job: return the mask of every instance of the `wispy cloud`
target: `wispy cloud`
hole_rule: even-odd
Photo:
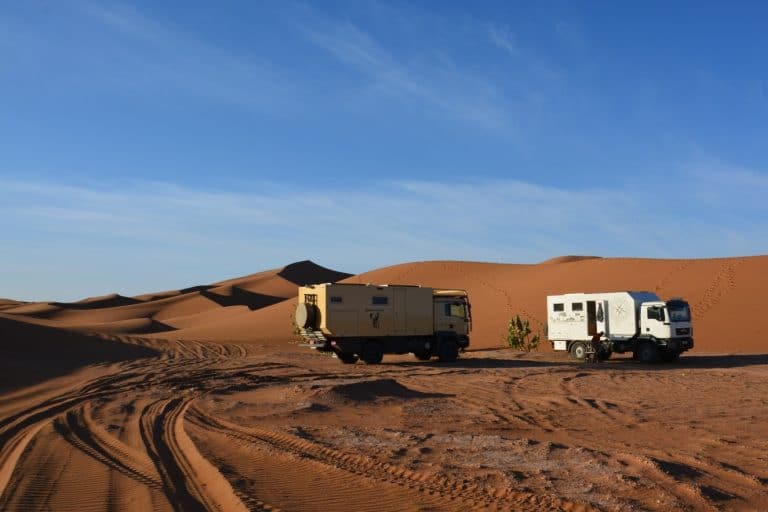
[[[265,63],[226,50],[209,41],[147,16],[138,9],[123,3],[101,2],[82,4],[82,14],[106,30],[104,38],[106,62],[111,62],[121,70],[113,75],[121,85],[141,89],[178,91],[212,100],[230,103],[254,109],[275,111],[286,108],[290,103],[291,83],[280,77],[276,70]],[[101,53],[100,48],[89,48],[89,52]]]
[[[388,96],[417,101],[427,108],[447,115],[452,118],[491,128],[510,128],[512,120],[507,116],[503,96],[497,93],[492,81],[485,81],[473,73],[463,72],[452,65],[446,65],[444,54],[441,58],[425,55],[418,59],[418,66],[410,65],[387,50],[367,32],[350,22],[340,22],[318,18],[304,24],[304,30],[311,41],[342,63],[355,70],[372,82],[372,88]]]
[[[515,58],[520,55],[521,51],[512,32],[508,29],[500,26],[490,26],[489,31],[490,40],[498,47],[502,49]]]
[[[147,249],[172,259],[213,267],[265,268],[308,257],[325,264],[354,272],[407,260],[440,259],[534,262],[560,254],[580,253],[658,257],[701,257],[764,252],[768,242],[768,217],[752,215],[764,210],[762,199],[734,201],[725,196],[703,205],[710,217],[715,208],[718,219],[706,225],[698,220],[702,205],[679,200],[682,190],[718,186],[690,172],[659,187],[635,187],[623,183],[601,188],[554,187],[516,180],[484,180],[457,183],[418,181],[379,183],[347,189],[322,189],[266,185],[252,191],[204,190],[167,183],[130,182],[77,186],[37,182],[0,180],[0,193],[7,199],[0,208],[0,226],[11,249],[0,255],[0,264],[29,259],[24,243],[48,244],[58,252],[67,246],[73,260],[87,261],[90,251],[113,253],[115,275]],[[762,173],[743,171],[744,180],[730,184],[743,199],[755,185],[766,186]],[[86,263],[74,271],[88,273]]]

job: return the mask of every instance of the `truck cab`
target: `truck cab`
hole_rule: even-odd
[[[660,344],[660,348],[664,349],[669,353],[677,353],[691,348],[693,343],[690,307],[683,299],[673,299],[666,302],[660,301],[642,303],[640,310],[640,329],[639,336],[653,339]]]
[[[471,309],[466,292],[457,290],[453,291],[449,290],[435,290],[434,295],[434,332],[453,332],[458,334],[460,347],[464,348],[464,340],[468,340],[468,336],[471,330]]]

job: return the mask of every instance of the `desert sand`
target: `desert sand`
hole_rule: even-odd
[[[203,510],[768,510],[768,329],[759,310],[768,282],[768,256],[739,258],[696,260],[563,257],[532,265],[436,261],[397,265],[353,276],[306,261],[228,281],[131,297],[114,294],[70,302],[27,303],[0,298],[0,511]],[[473,308],[472,348],[455,363],[421,362],[409,356],[385,356],[382,365],[347,365],[298,345],[291,324],[298,284],[337,281],[406,284],[468,289]],[[696,348],[672,364],[642,365],[625,356],[592,366],[549,351],[546,341],[539,353],[523,354],[503,348],[502,336],[509,316],[520,313],[541,331],[547,293],[623,290],[650,290],[665,298],[681,295],[693,306]]]

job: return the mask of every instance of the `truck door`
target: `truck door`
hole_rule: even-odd
[[[452,301],[449,299],[442,298],[434,301],[434,313],[435,331],[449,331],[455,329],[454,320],[450,314],[450,305]]]
[[[666,307],[659,305],[646,305],[644,304],[641,309],[641,334],[654,337],[658,339],[666,339],[670,337],[670,324],[666,314]]]
[[[608,335],[608,316],[607,301],[599,300],[601,301],[597,301],[596,316],[595,314],[596,324],[596,332],[601,332]]]
[[[597,305],[596,301],[587,301],[587,332],[589,336],[592,336],[598,332],[597,325]]]

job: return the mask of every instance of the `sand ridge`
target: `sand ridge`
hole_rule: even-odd
[[[689,301],[693,311],[696,348],[708,351],[764,352],[766,329],[757,322],[741,322],[733,319],[759,317],[760,292],[768,287],[768,256],[691,260],[670,260],[581,256],[565,256],[532,265],[442,261],[419,262],[396,265],[353,276],[321,267],[309,261],[299,262],[282,268],[210,284],[128,298],[117,294],[87,299],[74,303],[7,303],[1,311],[23,318],[47,320],[53,325],[86,332],[140,334],[179,339],[193,338],[214,341],[284,340],[292,336],[292,318],[298,284],[340,280],[357,283],[405,284],[468,289],[473,306],[474,324],[472,348],[482,349],[502,346],[507,321],[516,313],[530,320],[536,332],[545,333],[545,295],[572,292],[643,290],[655,292],[663,298],[682,297]]]

